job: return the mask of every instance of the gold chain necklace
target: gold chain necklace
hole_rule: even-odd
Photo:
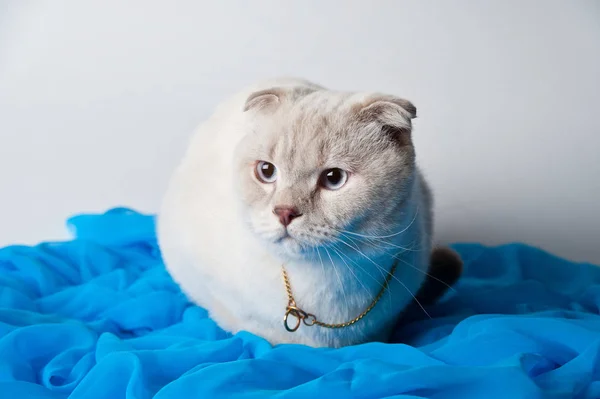
[[[287,331],[292,332],[297,331],[302,323],[303,323],[307,326],[317,325],[325,328],[336,329],[347,327],[354,324],[366,316],[376,305],[381,298],[388,287],[396,269],[398,261],[396,261],[392,266],[384,282],[380,291],[370,304],[362,313],[352,320],[342,323],[335,324],[331,323],[326,323],[318,320],[315,315],[307,312],[298,307],[293,296],[290,282],[285,268],[282,265],[282,274],[288,298],[288,303],[283,320],[284,326]],[[290,327],[288,320],[290,315],[297,319],[295,326]]]

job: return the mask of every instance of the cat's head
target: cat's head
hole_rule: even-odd
[[[389,95],[357,93],[344,93],[308,88],[273,88],[253,93],[248,99],[244,109],[247,133],[236,149],[236,183],[241,201],[242,216],[250,229],[259,239],[285,256],[292,258],[314,256],[316,248],[325,247],[345,251],[359,235],[378,234],[395,229],[399,216],[399,210],[410,189],[415,170],[415,154],[411,138],[411,119],[416,116],[416,109],[410,102]]]

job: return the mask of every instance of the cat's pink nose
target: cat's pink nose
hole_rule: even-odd
[[[274,208],[273,213],[279,217],[280,223],[284,226],[288,226],[292,220],[302,215],[297,208],[293,207],[282,206],[278,206]]]

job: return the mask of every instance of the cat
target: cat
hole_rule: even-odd
[[[221,328],[232,333],[247,331],[262,337],[272,344],[295,343],[318,347],[339,347],[373,341],[386,341],[404,310],[418,298],[420,303],[433,301],[458,277],[462,263],[457,254],[448,248],[432,249],[432,196],[422,174],[416,165],[411,120],[416,117],[416,108],[409,101],[386,94],[332,91],[303,79],[282,78],[259,83],[243,90],[218,106],[213,115],[199,126],[169,184],[157,222],[158,240],[167,269],[186,295],[195,303],[208,310],[210,316]],[[353,324],[331,328],[313,323],[342,324],[354,320]],[[283,275],[285,270],[292,299],[288,295]]]

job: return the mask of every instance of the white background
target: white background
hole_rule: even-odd
[[[419,158],[437,193],[437,234],[441,241],[527,242],[572,259],[600,262],[600,2],[596,1],[305,1],[54,1],[0,0],[0,244],[27,243],[68,237],[63,221],[73,213],[98,212],[123,204],[147,212],[156,212],[169,175],[183,152],[189,134],[222,98],[251,82],[266,77],[288,75],[304,77],[336,89],[384,91],[411,99],[420,111],[414,132]]]

